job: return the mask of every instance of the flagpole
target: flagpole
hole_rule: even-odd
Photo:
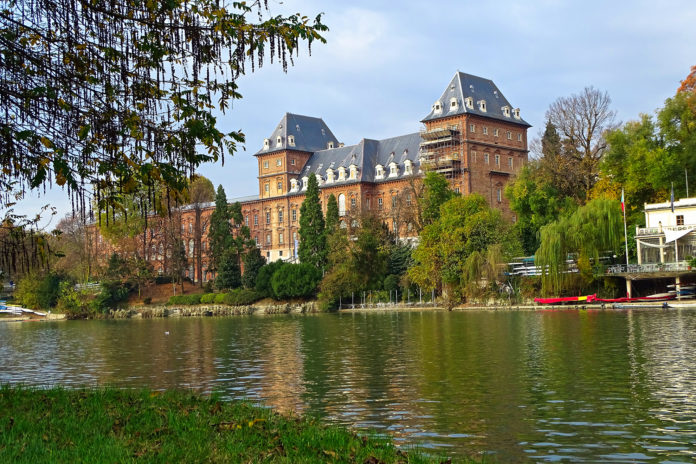
[[[628,272],[629,259],[627,241],[627,228],[625,207],[624,196],[624,191],[622,187],[622,201],[623,219],[624,223],[625,243],[626,265],[627,267],[626,272]]]

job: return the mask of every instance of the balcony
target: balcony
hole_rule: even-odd
[[[689,224],[691,225],[668,226],[654,227],[644,228],[636,227],[636,236],[656,236],[661,235],[665,233],[665,231],[671,231],[675,232],[677,231],[696,230],[696,224]]]
[[[684,260],[680,262],[664,263],[634,264],[624,264],[607,266],[605,269],[605,275],[613,275],[631,277],[635,279],[647,278],[672,277],[683,274],[692,273],[696,273],[696,269],[692,269]]]

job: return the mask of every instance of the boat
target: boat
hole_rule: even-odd
[[[625,297],[609,299],[601,298],[595,298],[594,302],[595,301],[601,303],[616,303],[639,302],[657,302],[668,301],[676,298],[676,294],[668,292],[669,293],[661,293],[647,296],[643,297]]]
[[[591,295],[568,297],[541,298],[535,298],[534,301],[535,303],[544,304],[574,304],[591,303],[596,301],[596,293]]]

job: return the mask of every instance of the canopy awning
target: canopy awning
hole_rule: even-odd
[[[665,235],[665,244],[676,240],[688,234],[694,230],[689,228],[687,229],[672,230],[668,229],[664,231]]]

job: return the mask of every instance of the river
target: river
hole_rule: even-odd
[[[110,385],[119,387],[188,388],[203,392],[217,391],[228,398],[247,398],[277,409],[315,415],[332,422],[389,434],[402,446],[415,444],[448,456],[486,455],[498,462],[552,461],[691,462],[696,458],[696,310],[649,310],[615,311],[568,310],[531,312],[495,311],[450,312],[422,311],[262,316],[216,318],[0,323],[0,382],[48,386]]]

